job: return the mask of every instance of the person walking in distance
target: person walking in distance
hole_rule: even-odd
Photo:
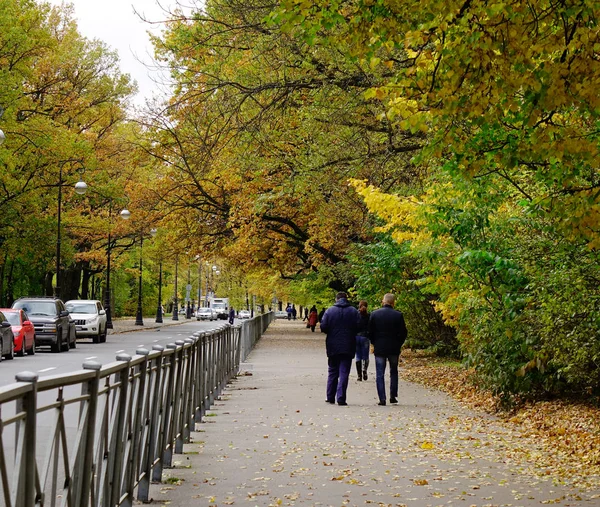
[[[360,316],[359,326],[356,337],[356,352],[355,361],[358,378],[357,379],[358,381],[367,380],[368,376],[367,372],[369,364],[369,349],[368,326],[370,315],[367,310],[368,304],[366,300],[360,300],[358,309]]]
[[[235,310],[232,306],[229,311],[228,318],[229,316],[229,322],[232,326],[233,325],[235,317]]]
[[[374,348],[376,371],[376,384],[379,401],[379,405],[386,405],[386,395],[384,378],[387,362],[390,367],[390,403],[397,403],[398,389],[398,364],[401,348],[407,338],[407,331],[403,315],[400,311],[394,309],[395,301],[395,296],[389,293],[384,295],[381,308],[371,313],[368,325],[368,336]]]
[[[308,315],[308,326],[312,330],[310,331],[315,332],[315,328],[318,321],[318,313],[316,308],[317,307],[313,305]]]
[[[358,311],[348,303],[346,293],[340,291],[336,296],[336,303],[325,311],[320,324],[321,331],[326,333],[326,349],[328,360],[328,375],[326,391],[326,402],[334,404],[337,397],[337,405],[346,406],[346,395],[350,370],[356,347],[356,337],[359,321]]]

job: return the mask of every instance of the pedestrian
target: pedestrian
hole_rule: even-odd
[[[407,331],[403,315],[400,311],[394,309],[395,301],[395,296],[389,293],[384,295],[381,308],[371,313],[368,326],[368,336],[374,348],[376,371],[376,384],[379,401],[379,405],[386,405],[386,395],[384,379],[386,367],[386,362],[389,362],[390,370],[390,403],[398,403],[398,365],[401,348],[407,337]]]
[[[308,320],[309,315],[309,311],[308,307],[305,307],[304,310],[304,316],[303,321],[306,320]]]
[[[229,311],[229,323],[232,324],[234,323],[235,314],[235,310],[234,307],[231,307]]]
[[[357,381],[367,380],[368,376],[367,372],[369,364],[369,348],[368,327],[370,315],[367,309],[369,304],[364,300],[360,300],[358,309],[360,316],[359,326],[356,338],[356,352],[355,361],[358,377]]]
[[[288,321],[291,320],[292,316],[292,308],[290,304],[288,304],[286,308],[287,315],[287,319]]]
[[[296,320],[297,315],[297,311],[295,305],[292,305],[292,314],[293,320]]]
[[[313,305],[308,315],[308,326],[312,330],[310,331],[315,332],[315,328],[318,320],[318,314],[316,306]]]
[[[324,314],[326,310],[326,308],[324,308],[320,311],[322,312],[319,312],[318,317],[318,322],[320,323],[322,320]]]
[[[346,395],[352,360],[354,356],[356,345],[356,337],[359,321],[358,311],[348,303],[346,292],[339,292],[336,296],[336,303],[326,310],[321,321],[321,331],[327,334],[326,341],[326,349],[328,360],[328,375],[326,393],[326,402],[334,404],[337,397],[338,405],[347,406]]]

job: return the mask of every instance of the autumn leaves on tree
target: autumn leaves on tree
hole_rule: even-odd
[[[39,249],[14,257],[19,266],[36,266],[38,280],[51,267],[57,162],[71,158],[86,159],[86,176],[105,197],[91,194],[81,201],[67,199],[68,264],[102,271],[109,201],[125,197],[138,222],[119,226],[122,247],[132,246],[149,221],[162,231],[148,253],[155,262],[178,255],[217,257],[229,268],[231,287],[243,287],[268,304],[274,295],[311,301],[343,287],[375,304],[386,291],[398,292],[414,345],[462,355],[499,395],[599,392],[600,267],[600,175],[597,167],[598,143],[599,9],[595,4],[407,1],[304,2],[285,0],[271,6],[253,1],[199,1],[192,15],[173,11],[164,33],[154,39],[157,59],[168,68],[174,84],[172,96],[127,120],[125,105],[133,86],[115,70],[115,56],[99,43],[81,39],[66,12],[50,11],[23,0],[0,0],[15,13],[13,21],[1,14],[0,23],[12,23],[12,31],[2,30],[2,81],[3,129],[10,137],[0,155],[6,174],[2,179],[3,252],[14,252],[24,231],[35,230]],[[20,233],[12,224],[18,215],[27,215]],[[5,282],[12,265],[8,254],[2,263]]]

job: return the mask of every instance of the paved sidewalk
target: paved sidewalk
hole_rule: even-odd
[[[599,492],[582,492],[568,485],[554,485],[552,476],[528,463],[527,458],[535,449],[520,449],[522,435],[501,425],[492,417],[473,412],[439,392],[401,381],[399,405],[378,406],[374,378],[374,364],[371,360],[369,381],[358,382],[351,376],[347,407],[325,404],[326,363],[323,334],[310,332],[298,321],[276,320],[242,366],[242,374],[231,383],[192,435],[193,443],[186,445],[183,455],[174,455],[174,467],[165,471],[162,483],[151,486],[152,503],[174,507],[234,505],[257,506],[420,506],[535,506],[558,503],[564,506],[599,506]]]
[[[136,318],[121,318],[113,319],[113,329],[108,330],[109,335],[152,329],[160,328],[168,326],[177,325],[188,322],[195,321],[195,319],[187,319],[181,316],[179,321],[173,321],[171,315],[166,316],[168,317],[163,317],[163,323],[155,323],[155,317],[147,317],[143,319],[144,325],[140,326],[135,325]]]

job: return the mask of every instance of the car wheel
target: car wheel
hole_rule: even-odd
[[[51,346],[51,352],[56,353],[60,353],[62,350],[62,344],[60,339],[57,335],[56,342],[57,343],[52,343]]]
[[[31,347],[27,352],[28,355],[35,355],[35,334],[32,341],[32,345]]]
[[[105,327],[103,332],[100,338],[100,342],[103,343],[105,343],[107,338],[107,328]]]
[[[70,325],[69,328],[69,348],[75,349],[77,345],[77,338],[76,331],[74,325]]]
[[[8,360],[10,360],[14,359],[14,343],[11,339],[10,352],[4,357]]]
[[[21,348],[16,354],[19,357],[24,357],[25,355],[25,337],[23,337]]]

